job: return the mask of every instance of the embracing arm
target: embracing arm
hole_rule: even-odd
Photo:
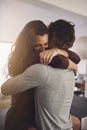
[[[80,59],[79,55],[74,52],[70,50],[67,50],[67,51],[69,55],[69,59],[73,61],[74,63],[78,64],[79,63],[81,59]]]
[[[78,64],[80,61],[81,60],[78,54],[73,51],[69,50],[65,50],[67,51],[60,49],[56,49],[58,55],[61,55],[67,58],[68,58],[75,63]]]
[[[75,75],[77,72],[77,65],[76,64],[80,61],[80,57],[75,53],[71,51],[67,51],[59,49],[53,48],[55,49],[45,50],[45,51],[40,53],[40,55],[41,63],[50,65],[51,66],[55,68],[69,69],[74,71]]]
[[[21,75],[18,75],[9,79],[6,81],[4,81],[6,82],[2,84],[1,88],[1,92],[5,95],[13,95],[19,93],[23,92],[21,91],[26,91],[27,89],[27,82],[25,82],[25,79],[23,74],[19,74]]]
[[[49,64],[55,56],[56,56],[60,55],[68,58],[69,57],[68,52],[67,52],[64,50],[59,49],[55,48],[47,50],[46,50],[40,53],[40,59],[41,63],[45,64]],[[56,61],[58,59],[57,57]]]
[[[54,57],[49,65],[55,68],[59,68],[73,70],[76,76],[77,73],[77,64],[72,61],[68,58],[65,57],[61,55],[58,55]]]
[[[43,74],[45,70],[38,64],[37,65],[33,65],[27,69],[21,74],[9,79],[3,84],[2,84],[1,88],[1,92],[5,95],[12,95],[23,92],[29,89],[39,86],[41,86],[41,84],[43,84],[45,77],[46,79],[46,73],[44,77]]]
[[[54,56],[52,60],[48,65],[49,65],[55,68],[60,68],[64,69],[68,68],[69,64],[69,62],[68,58],[65,57],[61,55],[58,55]]]

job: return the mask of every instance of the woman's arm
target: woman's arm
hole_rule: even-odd
[[[79,63],[81,59],[80,59],[79,55],[74,52],[70,50],[67,50],[67,51],[69,55],[69,59],[73,61],[74,63],[78,64]]]
[[[40,59],[41,63],[45,64],[49,64],[52,60],[54,56],[55,57],[57,55],[61,55],[65,57],[70,59],[71,60],[75,63],[78,64],[80,62],[80,58],[79,55],[74,52],[70,50],[65,51],[65,50],[54,48],[52,49],[46,50],[40,53]]]
[[[67,51],[55,48],[47,50],[46,50],[40,53],[40,59],[41,63],[45,64],[49,64],[52,60],[54,56],[55,57],[57,55],[61,55],[68,58],[69,56]]]
[[[68,58],[69,62],[68,69],[70,70],[74,70],[73,71],[76,76],[78,69],[77,64],[72,61],[69,59]]]
[[[70,59],[60,55],[56,55],[58,56],[55,56],[52,60],[50,64],[47,64],[55,68],[59,68],[73,70],[76,76],[77,72],[77,64],[70,60]]]
[[[63,50],[57,49],[54,48],[54,49],[47,50],[43,52],[40,53],[40,55],[41,63],[50,65],[51,66],[55,68],[69,69],[74,71],[75,75],[77,72],[77,65],[75,64],[80,61],[80,59],[78,55],[76,53],[69,51],[70,56],[67,54],[69,53]],[[74,63],[73,61],[76,60],[76,63]],[[69,57],[72,59],[67,58]]]
[[[68,68],[69,64],[69,62],[68,58],[65,57],[61,55],[58,55],[54,56],[52,60],[48,65],[49,65],[55,68],[60,68],[64,69]]]

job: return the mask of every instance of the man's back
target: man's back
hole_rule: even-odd
[[[73,72],[72,72],[68,70],[59,69],[55,69],[51,67],[43,65],[42,64],[39,68],[39,71],[42,71],[41,77],[43,77],[42,80],[43,80],[41,86],[38,87],[35,92],[36,111],[36,122],[38,126],[39,130],[72,130],[71,127],[71,122],[69,112],[70,114],[70,108],[73,96],[74,84],[74,76]]]
[[[37,129],[40,130],[72,130],[72,126],[70,118],[70,109],[72,101],[73,96],[74,84],[75,84],[74,79],[74,75],[73,71],[63,69],[59,69],[53,68],[49,66],[40,64],[35,64],[37,65],[33,65],[26,70],[25,71],[25,72],[19,75],[14,77],[7,81],[2,85],[2,89],[3,93],[7,95],[12,94],[16,94],[27,90],[33,88],[35,88],[35,97],[36,121]]]

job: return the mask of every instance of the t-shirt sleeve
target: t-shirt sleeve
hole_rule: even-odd
[[[70,50],[67,51],[69,55],[69,59],[73,61],[74,63],[78,64],[79,63],[81,59],[80,59],[79,55],[74,52]]]
[[[68,60],[68,58],[61,55],[57,55],[54,57],[53,58],[50,64],[49,65],[55,68],[58,68],[67,69],[69,65],[69,60],[70,58],[70,60],[77,64],[79,63],[81,59],[80,59],[79,55],[74,52],[70,50],[67,50],[68,54],[69,54],[69,59]]]
[[[1,92],[5,95],[13,95],[19,93],[20,93],[27,90],[38,86],[38,87],[41,86],[41,83],[42,85],[46,77],[46,75],[43,75],[45,76],[42,75],[46,73],[42,73],[45,71],[43,67],[40,65],[33,65],[27,69],[21,74],[7,80],[1,87]]]
[[[65,57],[61,55],[56,55],[52,60],[50,64],[49,65],[55,68],[60,68],[64,69],[68,68],[69,62],[68,58]]]

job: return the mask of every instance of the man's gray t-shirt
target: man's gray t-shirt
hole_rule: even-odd
[[[6,82],[2,87],[2,91],[6,94],[16,94],[20,92],[22,92],[31,88],[34,88],[35,86],[35,97],[36,115],[36,119],[37,129],[40,130],[72,130],[72,125],[70,115],[70,109],[72,101],[73,96],[73,92],[75,83],[74,79],[74,75],[73,71],[60,69],[53,68],[49,66],[40,64],[35,64],[37,65],[33,65],[26,70],[25,72]],[[6,86],[7,84],[7,88]]]

